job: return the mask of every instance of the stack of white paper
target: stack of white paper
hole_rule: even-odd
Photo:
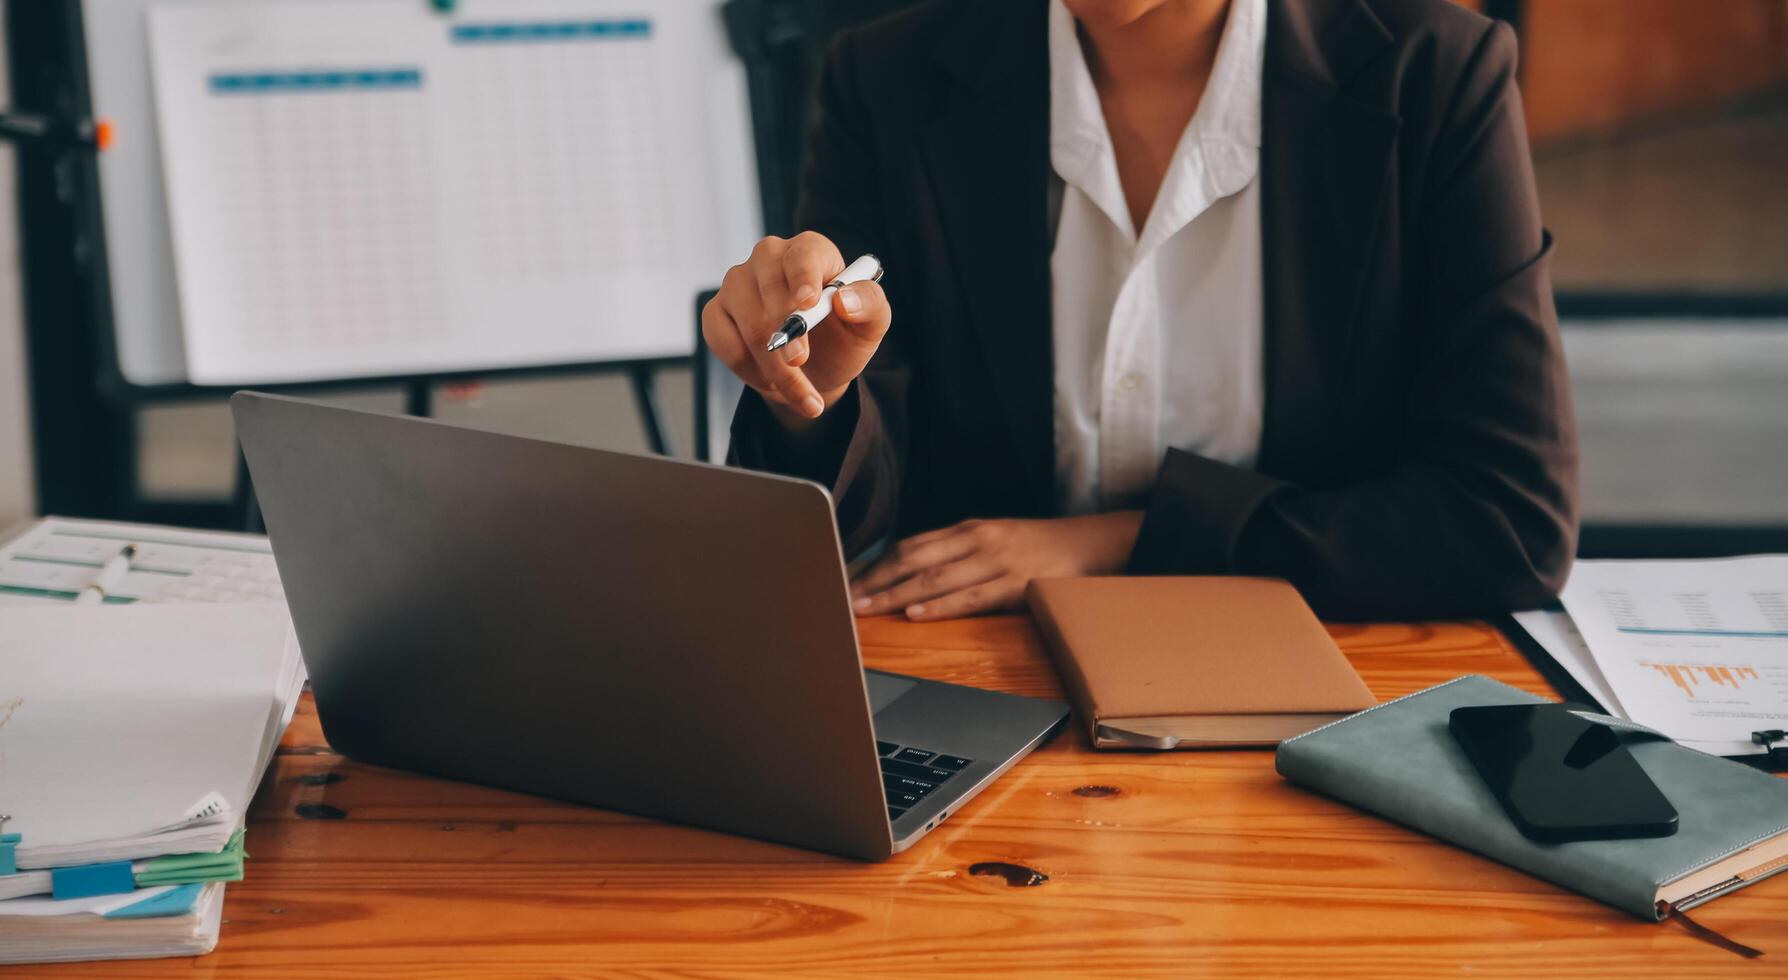
[[[26,898],[0,903],[7,913],[0,917],[0,963],[46,962],[201,955],[215,947],[221,922],[223,883],[154,887],[127,894],[58,901],[50,898]]]
[[[112,606],[37,606],[0,609],[0,802],[18,873],[0,876],[0,894],[18,894],[50,870],[222,850],[242,825],[249,802],[296,704],[305,678],[284,603],[164,605],[142,603]],[[0,901],[0,962],[193,954],[216,944],[222,885],[196,885],[61,901],[39,896]]]
[[[96,823],[120,822],[74,819],[74,830],[40,830],[14,847],[14,859],[21,874],[0,875],[0,899],[35,893],[16,890],[15,879],[27,878],[26,870],[70,867],[169,855],[217,852],[228,842],[241,816],[222,795],[212,791],[200,799],[181,818],[161,826],[143,828],[119,836],[85,837],[84,830]],[[34,807],[28,798],[15,799],[9,794],[7,810],[29,813],[33,809],[45,814],[53,808],[40,802]],[[9,832],[15,833],[32,822],[29,818],[20,821],[9,813]],[[68,806],[79,806],[82,800],[70,793]],[[0,732],[0,745],[8,742]],[[53,792],[56,787],[43,787]]]
[[[1754,732],[1788,729],[1788,556],[1756,556],[1743,558],[1682,561],[1578,561],[1562,596],[1564,609],[1516,613],[1515,620],[1611,713],[1659,730],[1684,744],[1716,755],[1762,754],[1766,749],[1751,738]]]

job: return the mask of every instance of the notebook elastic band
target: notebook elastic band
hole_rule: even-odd
[[[1735,941],[1714,930],[1699,923],[1692,919],[1684,912],[1674,908],[1667,903],[1660,903],[1666,914],[1666,921],[1675,921],[1692,936],[1709,944],[1748,959],[1758,958],[1764,955],[1763,951]]]

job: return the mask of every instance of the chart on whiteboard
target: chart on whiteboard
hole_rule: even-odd
[[[720,54],[708,6],[690,2],[640,4],[601,0],[462,3],[453,16],[419,16],[415,0],[239,4],[210,1],[159,4],[150,10],[150,42],[189,378],[204,384],[418,373],[687,354],[694,339],[689,315],[666,316],[664,297],[692,297],[747,246],[755,229],[717,182],[716,168],[745,175],[745,148],[732,106],[716,105],[697,70]],[[720,153],[716,133],[734,136]]]

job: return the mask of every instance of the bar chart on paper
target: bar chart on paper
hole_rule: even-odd
[[[1634,720],[1661,728],[1681,739],[1745,742],[1757,731],[1788,727],[1788,557],[1760,557],[1692,562],[1582,562],[1574,569],[1562,599],[1622,706]]]
[[[1641,662],[1641,666],[1648,667],[1677,687],[1686,698],[1718,696],[1722,687],[1738,693],[1762,679],[1756,667],[1712,664],[1676,664]]]

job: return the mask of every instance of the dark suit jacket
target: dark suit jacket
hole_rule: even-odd
[[[1288,577],[1325,617],[1434,617],[1539,605],[1561,586],[1575,548],[1577,445],[1515,70],[1516,42],[1509,28],[1438,0],[1270,0],[1263,100],[1262,180],[1266,401],[1258,465],[1244,469],[1175,449],[1167,451],[1130,564],[1134,574],[1252,574]],[[749,391],[733,423],[736,462],[812,477],[833,488],[847,549],[973,517],[1050,516],[1055,512],[1049,247],[1048,67],[1044,0],[940,0],[841,36],[824,71],[797,224],[832,238],[847,258],[870,251],[883,258],[894,323],[871,366],[809,438],[792,442]]]

